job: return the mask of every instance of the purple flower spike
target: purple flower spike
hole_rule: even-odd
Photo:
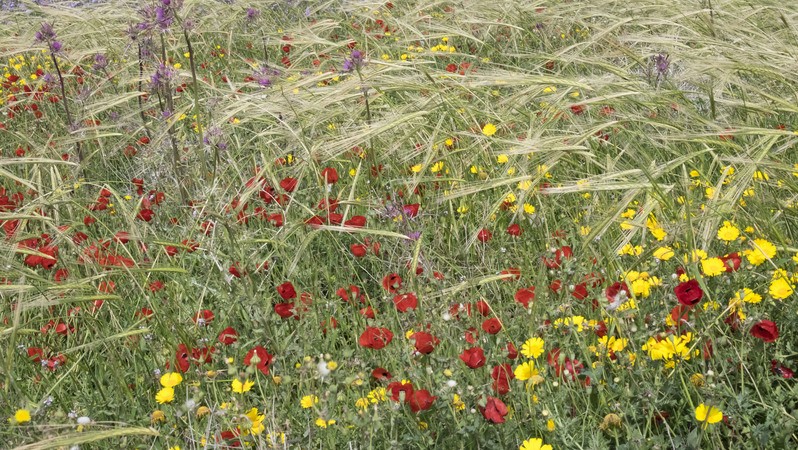
[[[360,69],[364,64],[364,54],[359,50],[353,50],[351,53],[350,58],[347,58],[344,60],[342,68],[344,72],[350,72],[353,70]]]
[[[249,22],[253,22],[257,20],[260,16],[261,15],[261,11],[255,8],[251,7],[247,9],[246,14],[246,20]]]

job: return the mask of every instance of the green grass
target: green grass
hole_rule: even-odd
[[[247,20],[248,4],[185,0],[166,30],[127,31],[143,20],[140,1],[74,7],[26,3],[0,16],[0,220],[5,236],[0,242],[0,405],[0,440],[18,448],[227,448],[237,443],[252,448],[532,448],[531,438],[556,448],[790,448],[798,445],[798,407],[795,288],[798,283],[798,117],[797,12],[784,2],[703,1],[457,2],[284,2]],[[695,278],[703,294],[680,322],[676,288]],[[365,348],[361,337],[371,327],[388,329],[394,337],[383,349]],[[510,379],[505,393],[494,381],[503,363],[522,378],[529,361],[539,373],[528,380]],[[391,398],[391,387],[403,380],[437,398],[423,405],[424,393]],[[246,357],[258,345],[273,355],[267,374]],[[484,350],[484,365],[471,370],[459,356],[474,346]],[[703,424],[695,416],[700,404],[722,411],[723,421]],[[535,336],[546,342],[537,357],[520,354],[524,343]],[[418,307],[402,313],[394,296],[414,293]],[[712,263],[737,256],[738,271],[712,270]],[[160,63],[174,71],[168,83],[151,83]],[[626,281],[631,299],[615,298],[607,289]],[[43,22],[52,23],[57,37],[36,41]],[[422,355],[414,347],[424,336],[428,332],[434,349]],[[740,235],[723,241],[718,232],[727,220]],[[365,59],[352,71],[343,70],[355,48]],[[515,299],[519,290],[535,287],[528,308]],[[238,341],[227,346],[219,333],[234,328]],[[233,393],[232,381],[253,382],[247,392]],[[503,423],[489,423],[503,414],[480,411],[489,403],[505,414]],[[389,381],[371,375],[378,366],[393,374]],[[176,385],[160,375],[177,371],[183,376]],[[494,335],[487,331],[490,318],[502,325]],[[402,278],[400,286],[384,280],[391,273]],[[765,340],[771,322],[779,337]],[[53,39],[63,45],[52,60]],[[279,286],[293,285],[294,299]],[[509,359],[508,343],[520,352]]]

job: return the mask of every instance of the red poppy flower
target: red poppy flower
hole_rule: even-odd
[[[334,329],[336,329],[338,325],[338,324],[337,320],[333,317],[332,316],[329,320],[330,327]],[[326,335],[327,331],[327,326],[328,320],[327,322],[326,320],[321,322],[320,326],[322,331],[322,333]]]
[[[66,336],[75,332],[75,327],[62,321],[60,321],[56,324],[55,329],[56,333],[63,336]]]
[[[477,237],[478,240],[483,243],[487,243],[492,237],[492,233],[488,230],[484,228],[478,232]]]
[[[275,190],[272,186],[266,185],[259,191],[258,196],[265,202],[263,203],[269,204],[273,203],[276,199],[277,194]]]
[[[582,105],[572,105],[570,108],[573,114],[578,115],[582,114],[585,110],[585,107]]]
[[[416,309],[418,305],[418,299],[414,293],[408,293],[396,295],[393,299],[394,304],[399,312],[406,312],[411,309]]]
[[[560,248],[555,250],[553,258],[543,257],[542,258],[543,263],[550,269],[557,269],[561,268],[563,258],[569,259],[574,255],[570,246],[563,246]]]
[[[367,253],[367,248],[365,245],[361,244],[351,244],[350,246],[350,250],[352,254],[356,257],[364,257]]]
[[[323,217],[317,216],[312,216],[312,217],[304,221],[305,224],[310,226],[313,227],[317,227],[325,224],[325,220]]]
[[[403,207],[403,211],[404,215],[408,218],[415,218],[418,214],[420,206],[417,202],[416,204],[412,204],[404,205]]]
[[[360,336],[358,342],[361,347],[378,350],[383,348],[393,340],[393,333],[386,328],[368,327]]]
[[[327,218],[330,224],[335,225],[340,225],[343,220],[343,214],[334,213],[330,213]]]
[[[339,176],[336,169],[331,167],[327,167],[321,171],[321,176],[324,181],[328,184],[334,184],[339,180]]]
[[[595,333],[597,337],[601,338],[607,335],[607,328],[606,324],[603,320],[598,322],[597,323],[594,329],[594,333]]]
[[[296,292],[294,287],[291,282],[285,282],[276,288],[278,293],[283,300],[288,300],[296,298]]]
[[[720,258],[723,262],[726,268],[726,272],[728,273],[737,271],[740,268],[742,260],[739,253],[735,252],[730,254],[726,255]]]
[[[579,300],[583,300],[588,297],[588,293],[586,283],[580,283],[574,287],[574,289],[571,293],[571,295],[575,298]]]
[[[154,311],[149,308],[145,307],[143,307],[143,308],[135,313],[135,317],[141,319],[149,319],[153,317],[154,315]]]
[[[54,280],[58,283],[59,283],[65,280],[69,277],[69,273],[67,269],[63,268],[61,268],[56,271],[54,275]]]
[[[460,355],[460,359],[471,369],[476,369],[483,366],[486,362],[484,351],[481,347],[475,347],[464,350]]]
[[[682,283],[681,283],[674,288],[674,292],[677,296],[677,300],[682,304],[686,306],[693,306],[700,302],[703,295],[703,292],[697,280],[693,279]]]
[[[291,193],[295,190],[298,184],[298,180],[294,178],[288,177],[283,179],[279,182],[280,187],[287,192]]]
[[[190,366],[189,357],[189,350],[185,344],[179,344],[177,350],[176,349],[175,361],[177,369],[181,372],[187,372]]]
[[[50,271],[57,262],[58,248],[57,246],[42,246],[38,248],[38,252],[43,254],[43,256],[35,255],[28,255],[23,262],[30,267],[40,266],[45,269]]]
[[[284,218],[283,214],[277,213],[273,213],[275,214],[269,214],[266,218],[266,219],[270,224],[276,228],[281,228],[284,224]]]
[[[505,363],[500,365],[494,366],[491,373],[491,376],[493,380],[492,389],[500,395],[503,395],[510,391],[510,387],[509,382],[516,377],[515,376],[510,364]]]
[[[671,319],[678,327],[689,320],[689,313],[693,307],[680,304],[673,307],[670,314]]]
[[[76,232],[72,238],[73,243],[77,245],[79,245],[88,240],[88,235],[82,232]],[[5,222],[8,223],[10,222]]]
[[[299,320],[299,316],[295,314],[294,307],[294,302],[288,302],[286,303],[278,303],[274,305],[274,310],[281,318],[286,319],[293,317]]]
[[[97,222],[97,221],[98,220],[91,216],[85,216],[83,219],[83,225],[90,226]]]
[[[199,348],[195,348],[191,349],[192,359],[197,365],[202,364],[207,364],[212,362],[212,356],[216,349],[213,347],[206,347]]]
[[[559,359],[561,352],[560,348],[556,347],[550,350],[547,354],[547,364],[552,368],[559,364]]]
[[[358,300],[362,303],[365,303],[366,301],[365,295],[361,294],[361,290],[355,285],[351,285],[347,288],[341,287],[336,291],[336,295],[340,297],[343,301],[348,302],[352,300]]]
[[[163,289],[165,286],[163,282],[159,280],[154,280],[156,281],[151,282],[149,286],[149,290],[154,293],[159,291]]]
[[[137,215],[138,219],[146,222],[150,222],[154,216],[154,211],[150,209],[145,208],[140,210]]]
[[[53,356],[46,361],[46,367],[51,371],[55,371],[57,368],[65,365],[67,360],[63,354],[57,354],[59,355]]]
[[[402,277],[395,273],[392,273],[385,276],[382,281],[382,287],[392,294],[396,293],[402,286]]]
[[[232,275],[237,278],[241,278],[242,275],[238,268],[237,263],[235,263],[229,267],[228,272]]]
[[[520,279],[521,275],[520,268],[510,267],[500,272],[500,276],[505,276],[510,275],[507,277],[503,279],[506,281],[516,281]]]
[[[631,293],[628,286],[625,282],[615,282],[605,290],[605,296],[608,302],[614,305],[618,304],[625,298],[631,297]],[[625,297],[620,295],[622,291],[625,295]]]
[[[193,318],[193,322],[199,326],[204,326],[212,323],[215,317],[214,313],[207,309],[205,309],[198,312]]]
[[[269,375],[269,367],[273,359],[273,355],[269,354],[265,348],[261,346],[256,346],[247,353],[243,361],[245,366],[250,366],[250,364],[254,364],[252,360],[257,358],[256,368],[264,375]]]
[[[486,319],[482,324],[482,328],[486,333],[491,334],[497,334],[502,328],[501,321],[497,318]]]
[[[184,250],[189,253],[193,253],[195,251],[199,248],[199,243],[191,240],[186,239],[181,242],[183,246],[188,247]]]
[[[512,224],[507,228],[507,232],[510,236],[517,237],[521,236],[522,232],[522,231],[521,227],[517,224]]]
[[[130,238],[130,234],[124,231],[120,231],[114,234],[113,241],[120,244],[126,244],[129,242]]]
[[[401,394],[404,393],[404,400],[407,401],[413,393],[414,389],[411,382],[392,382],[387,385],[386,390],[390,395],[391,400],[398,402],[402,400]]]
[[[325,210],[329,213],[336,211],[339,205],[338,199],[326,198],[321,198],[318,204],[317,208],[321,210]]]
[[[32,362],[36,363],[40,363],[44,357],[44,353],[43,349],[36,347],[31,347],[27,349],[27,351],[28,355]]]
[[[535,288],[536,287],[532,286],[527,288],[521,288],[517,290],[514,296],[515,301],[521,304],[526,308],[528,308],[530,302],[534,301],[535,297]]]
[[[794,371],[777,362],[776,360],[771,360],[771,371],[776,375],[786,379],[792,379],[794,376]]]
[[[479,407],[480,411],[485,419],[490,422],[496,424],[504,423],[505,419],[504,418],[509,412],[507,407],[500,399],[488,396],[485,407]]]
[[[580,361],[566,357],[562,357],[560,348],[552,348],[547,355],[547,364],[554,369],[556,376],[560,377],[567,381],[576,381],[578,375],[584,368],[583,364]],[[590,385],[590,379],[586,378],[584,382],[585,386]]]
[[[508,342],[506,347],[507,353],[507,357],[512,360],[516,359],[518,356],[518,351],[514,344],[512,342]]]
[[[776,323],[768,320],[761,320],[752,327],[750,331],[751,335],[762,340],[767,343],[771,343],[777,340],[779,336],[779,332]]]
[[[375,317],[375,312],[371,306],[360,308],[359,312],[361,315],[369,319],[374,319]]]
[[[371,374],[374,379],[377,380],[388,380],[392,378],[392,376],[390,372],[389,372],[385,369],[381,367],[378,367],[373,370]]]
[[[431,334],[426,332],[416,332],[410,337],[414,342],[415,348],[419,353],[423,354],[427,354],[431,353],[440,342],[438,338]]]
[[[410,406],[411,410],[415,413],[426,410],[430,409],[437,397],[432,395],[426,390],[422,389],[422,390],[413,391],[412,395],[407,400],[407,402]]]
[[[230,345],[236,342],[238,338],[238,334],[236,330],[232,327],[228,327],[221,331],[218,337],[218,341],[224,345]]]
[[[367,221],[366,217],[358,215],[359,216],[354,216],[350,219],[344,222],[345,226],[357,228],[361,228],[365,226]]]
[[[486,301],[480,299],[476,304],[477,311],[484,317],[488,316],[490,313],[490,308]]]
[[[464,336],[466,342],[473,345],[476,341],[478,336],[478,332],[476,328],[472,327],[470,327],[465,331]]]

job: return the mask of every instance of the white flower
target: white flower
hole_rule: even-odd
[[[86,416],[82,416],[77,418],[77,424],[79,425],[83,425],[83,426],[91,424],[92,420],[88,417]]]
[[[323,378],[330,374],[332,372],[328,369],[327,364],[327,362],[322,360],[317,364],[317,368],[319,372],[321,378]]]

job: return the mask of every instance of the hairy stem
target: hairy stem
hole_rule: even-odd
[[[188,181],[184,176],[180,164],[180,156],[174,129],[174,122],[166,124],[168,125],[167,131],[172,151],[172,158],[173,170],[183,203],[187,205],[189,198],[188,192],[184,182]],[[167,79],[163,88],[163,92],[166,104],[166,110],[170,115],[174,113],[173,107],[174,105],[171,89],[171,82]],[[164,63],[166,63],[165,41],[162,34],[161,38],[162,54]],[[163,113],[163,105],[162,110]]]
[[[54,53],[50,52],[51,59],[54,65],[59,81],[62,97],[67,123],[67,128],[70,129],[74,125],[69,107],[65,89],[65,84],[60,67]],[[76,147],[79,164],[83,161],[82,147],[80,141],[76,141]]]
[[[191,42],[189,38],[188,31],[184,29],[184,37],[188,49],[190,66],[192,77],[192,86],[194,98],[194,112],[196,119],[199,135],[199,145],[200,167],[203,179],[207,173],[206,166],[206,162],[205,153],[203,148],[204,134],[200,119],[199,94],[199,89],[196,72],[195,56]]]
[[[138,59],[139,71],[138,92],[143,92],[144,61],[143,61],[141,44],[139,42],[138,47]],[[141,94],[137,98],[138,100],[139,112],[146,137],[151,140],[151,134],[148,127],[145,112],[144,114],[143,100]]]

